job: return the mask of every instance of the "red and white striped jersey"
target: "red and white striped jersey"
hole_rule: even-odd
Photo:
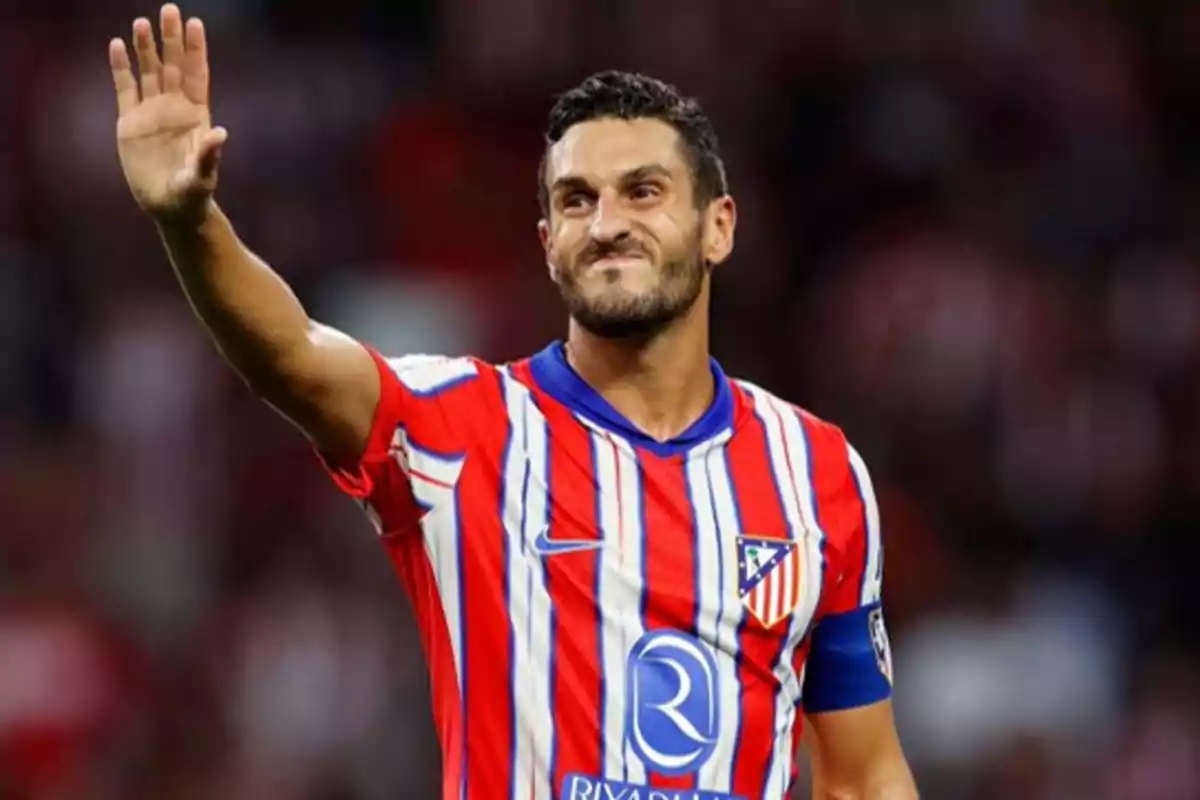
[[[713,361],[717,393],[710,410],[678,439],[662,444],[639,432],[574,373],[557,342],[531,358],[503,367],[473,359],[417,356],[388,360],[376,354],[383,390],[366,453],[359,464],[329,468],[338,486],[363,503],[413,602],[431,675],[434,714],[443,753],[443,799],[706,800],[713,798],[783,798],[792,779],[803,710],[826,711],[874,703],[890,695],[890,659],[880,608],[882,556],[877,508],[866,468],[838,429],[750,384],[728,379]]]

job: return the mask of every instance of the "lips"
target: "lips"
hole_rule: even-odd
[[[649,261],[648,255],[640,251],[635,252],[609,253],[592,258],[587,263],[587,267],[620,267]]]
[[[641,255],[612,255],[599,258],[593,261],[590,266],[619,266],[628,263],[646,261],[645,257]]]

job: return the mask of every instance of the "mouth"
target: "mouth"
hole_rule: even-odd
[[[648,259],[643,255],[615,255],[605,256],[595,260],[589,266],[590,269],[622,269],[640,266],[647,263]]]

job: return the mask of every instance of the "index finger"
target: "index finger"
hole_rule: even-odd
[[[115,38],[110,41],[109,48],[109,61],[117,97],[118,113],[122,115],[137,106],[140,100],[137,82],[134,76],[131,63],[125,43],[121,38]]]

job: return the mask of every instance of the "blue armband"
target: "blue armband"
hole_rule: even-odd
[[[803,703],[806,714],[842,710],[867,705],[890,698],[892,689],[891,655],[880,605],[876,604],[845,613],[826,616],[813,631],[811,647],[806,666],[803,689]]]

